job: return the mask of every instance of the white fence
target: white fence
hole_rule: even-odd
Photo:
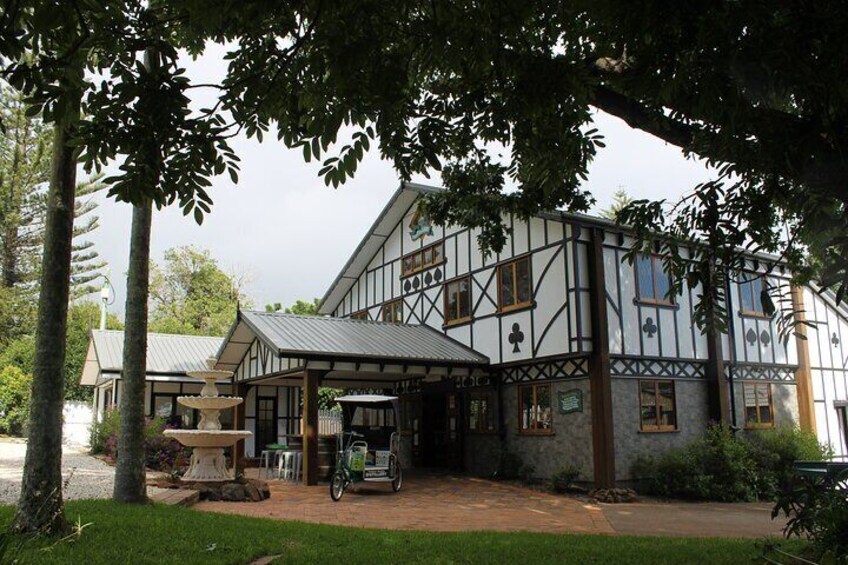
[[[64,445],[83,446],[88,446],[90,434],[90,429],[93,419],[93,412],[91,404],[87,402],[75,401],[66,401],[63,406],[63,435],[62,440]]]
[[[321,436],[335,435],[343,431],[343,422],[341,412],[323,409],[319,410],[318,433]],[[301,419],[298,426],[299,430],[298,433],[302,433],[303,427],[303,420]]]

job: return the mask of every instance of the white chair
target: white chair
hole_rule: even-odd
[[[276,465],[278,457],[276,450],[271,450],[267,449],[261,451],[259,462],[259,478],[263,478],[263,473],[266,479],[270,475],[271,471]]]
[[[296,450],[287,450],[281,452],[278,464],[278,477],[282,480],[290,480],[296,482],[300,481],[302,462],[302,451]]]

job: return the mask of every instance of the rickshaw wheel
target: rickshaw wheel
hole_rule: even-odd
[[[344,493],[345,487],[345,481],[342,473],[337,471],[333,475],[331,479],[330,486],[330,496],[333,501],[339,501]]]
[[[398,492],[401,488],[402,484],[402,472],[401,467],[399,462],[395,461],[394,465],[395,467],[394,474],[394,478],[392,481],[392,488],[394,492]]]

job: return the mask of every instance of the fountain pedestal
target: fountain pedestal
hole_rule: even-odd
[[[180,405],[200,410],[201,417],[197,430],[165,430],[164,434],[175,439],[183,445],[193,448],[189,468],[183,477],[183,481],[198,482],[221,482],[233,479],[226,465],[226,460],[223,448],[235,445],[239,441],[251,436],[252,432],[241,430],[222,430],[219,418],[221,410],[231,408],[242,403],[244,399],[237,397],[223,397],[218,395],[216,381],[230,378],[233,372],[213,370],[215,359],[208,360],[209,370],[186,373],[191,377],[202,379],[206,382],[199,396],[184,396],[176,398]]]

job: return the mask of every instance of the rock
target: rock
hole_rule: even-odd
[[[206,500],[215,502],[216,501],[221,501],[222,497],[221,492],[215,489],[210,489],[206,494]]]
[[[248,483],[244,485],[244,491],[247,498],[254,502],[258,502],[263,499],[262,495],[258,488],[252,483],[248,482]]]
[[[268,482],[266,481],[255,479],[250,479],[250,483],[254,485],[260,493],[263,500],[270,498],[270,488]]]
[[[233,501],[237,502],[244,501],[246,497],[245,488],[244,486],[238,483],[227,483],[222,487],[221,492],[222,499],[226,501]]]

